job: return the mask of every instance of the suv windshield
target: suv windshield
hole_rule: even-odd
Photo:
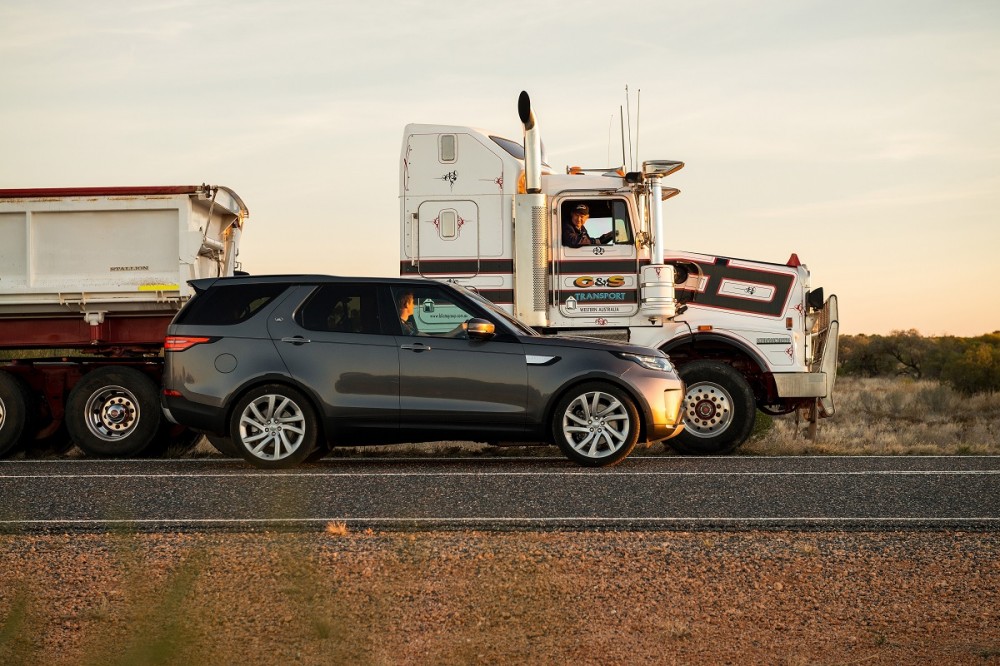
[[[487,308],[490,312],[503,320],[515,330],[518,334],[529,336],[539,336],[540,334],[492,302],[482,296],[473,289],[462,287],[465,294],[471,297],[483,307]]]

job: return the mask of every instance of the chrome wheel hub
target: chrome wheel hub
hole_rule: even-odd
[[[706,382],[699,382],[688,387],[684,402],[684,420],[687,431],[697,437],[714,437],[726,430],[732,423],[734,418],[731,396],[726,390],[717,384]]]

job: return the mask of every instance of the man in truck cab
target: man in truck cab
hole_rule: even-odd
[[[590,245],[601,245],[609,243],[614,237],[614,230],[610,231],[596,238],[591,237],[584,226],[589,218],[589,206],[585,203],[578,203],[572,209],[570,219],[563,222],[562,229],[562,245],[574,248]]]

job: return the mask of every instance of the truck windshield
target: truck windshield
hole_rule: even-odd
[[[524,149],[522,144],[502,137],[491,135],[488,137],[508,153],[515,158],[523,161],[525,157]],[[552,169],[545,159],[544,144],[542,147],[542,166]]]

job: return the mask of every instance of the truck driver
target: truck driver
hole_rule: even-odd
[[[574,207],[569,220],[563,222],[562,229],[562,245],[573,248],[590,245],[601,245],[606,244],[612,240],[615,232],[610,231],[595,239],[588,234],[585,225],[589,217],[589,208],[587,204],[581,203]]]

